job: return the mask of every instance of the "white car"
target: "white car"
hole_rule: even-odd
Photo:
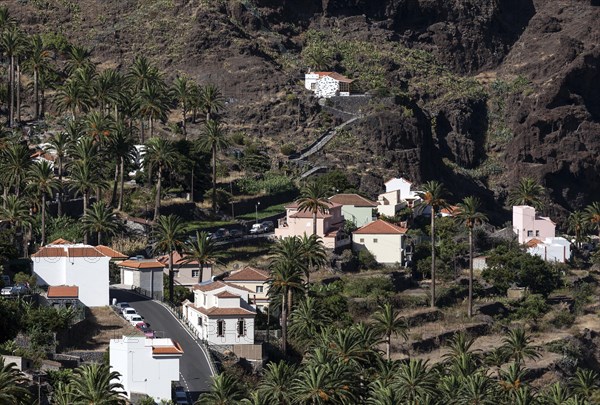
[[[126,307],[128,308],[124,308],[122,314],[125,319],[129,321],[130,317],[136,315],[138,315],[136,310],[135,309],[131,307]]]
[[[144,322],[144,320],[142,316],[136,314],[129,317],[128,320],[131,324],[131,325],[135,327],[138,323],[140,323]]]

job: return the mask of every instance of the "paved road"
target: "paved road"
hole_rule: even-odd
[[[194,402],[200,393],[208,391],[210,387],[211,373],[207,355],[204,351],[171,313],[160,304],[132,292],[126,290],[111,288],[110,293],[111,302],[114,297],[119,302],[128,302],[138,313],[142,315],[151,328],[157,332],[157,337],[169,337],[180,343],[184,351],[180,361],[180,383],[190,395]]]

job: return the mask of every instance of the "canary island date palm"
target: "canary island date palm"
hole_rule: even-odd
[[[159,216],[154,224],[152,232],[153,237],[156,241],[154,248],[155,253],[161,253],[169,255],[168,256],[169,300],[173,301],[174,293],[173,252],[180,251],[184,244],[183,239],[186,228],[181,218],[172,214],[167,216]]]
[[[0,403],[2,404],[21,405],[30,404],[30,394],[27,388],[28,381],[23,373],[19,371],[15,363],[7,363],[4,358],[0,358]]]
[[[289,336],[293,341],[297,343],[299,347],[308,348],[311,344],[316,336],[320,333],[334,321],[328,312],[323,307],[321,301],[309,296],[298,304],[290,314]]]
[[[228,147],[230,143],[220,123],[213,120],[208,120],[205,125],[202,135],[198,141],[198,147],[202,150],[211,153],[212,157],[212,209],[215,214],[217,210],[216,190],[217,186],[217,153],[222,150]]]
[[[82,226],[85,231],[91,233],[96,233],[97,237],[97,245],[102,245],[102,235],[115,235],[120,227],[116,215],[113,213],[112,208],[103,201],[96,201],[91,207],[87,209],[86,215],[82,219]]]
[[[70,382],[72,392],[75,404],[114,405],[126,405],[126,399],[123,390],[123,386],[119,383],[113,382],[121,377],[117,371],[110,371],[110,366],[106,364],[92,363],[80,366],[76,369]]]
[[[154,123],[158,120],[165,121],[169,110],[169,105],[166,96],[163,82],[159,82],[157,83],[149,84],[138,93],[138,106],[140,115],[148,119],[150,134],[151,139],[154,135]]]
[[[56,90],[55,99],[56,106],[59,112],[69,111],[73,120],[77,119],[79,113],[86,111],[92,104],[92,96],[90,90],[78,80],[70,78],[61,86]]]
[[[62,215],[63,196],[64,190],[63,179],[65,163],[66,163],[67,154],[71,147],[71,138],[66,131],[61,131],[54,133],[48,141],[48,147],[45,149],[54,154],[55,158],[55,163],[57,166],[58,178],[57,180],[59,189],[57,213],[58,217]]]
[[[25,44],[25,38],[22,32],[16,24],[9,24],[3,32],[0,33],[0,47],[9,60],[9,67],[8,74],[9,78],[8,83],[8,89],[9,93],[8,97],[9,105],[9,118],[8,123],[9,127],[13,127],[15,123],[15,118],[16,114],[15,109],[15,103],[18,103],[16,95],[19,85],[19,80],[17,72],[18,62],[18,58],[22,51]]]
[[[598,373],[592,370],[586,369],[578,368],[575,374],[569,381],[569,385],[573,393],[582,397],[583,398],[592,398],[593,394],[598,394],[600,391],[600,379]]]
[[[155,220],[159,217],[161,201],[162,179],[164,171],[173,167],[177,158],[177,153],[175,148],[173,142],[162,138],[151,138],[146,145],[146,152],[144,158],[145,163],[150,170],[156,170],[157,176],[155,201],[154,214],[153,220]]]
[[[390,361],[391,341],[392,336],[399,336],[406,340],[408,337],[407,333],[408,327],[406,320],[401,316],[399,311],[394,308],[390,303],[385,303],[380,305],[377,312],[373,316],[375,329],[385,341],[386,345],[386,359]]]
[[[534,207],[537,211],[543,209],[543,198],[545,191],[543,187],[533,179],[528,177],[520,179],[518,183],[510,191],[508,201],[510,205],[526,205]]]
[[[310,273],[316,271],[327,263],[327,255],[321,238],[317,235],[312,234],[308,236],[304,233],[301,237],[301,242],[303,246],[303,257],[306,264],[304,268],[306,281],[307,286],[310,282]]]
[[[584,211],[577,210],[569,214],[567,220],[568,232],[572,232],[575,236],[575,243],[578,250],[581,246],[581,244],[585,239],[585,234],[587,230],[589,225],[586,220],[586,216]]]
[[[473,231],[475,227],[487,221],[487,216],[480,211],[480,202],[478,198],[471,196],[469,197],[465,197],[462,202],[458,204],[458,211],[455,216],[458,221],[467,227],[469,236],[469,277],[468,300],[468,317],[472,317],[473,313],[473,252],[474,248]]]
[[[179,76],[174,80],[173,85],[171,91],[171,96],[177,103],[181,110],[182,116],[182,129],[184,137],[187,139],[187,115],[190,109],[192,103],[193,95],[193,83],[189,79],[185,77]]]
[[[595,202],[585,208],[585,216],[591,228],[596,228],[600,237],[600,202]]]
[[[201,87],[198,92],[199,102],[200,109],[205,113],[206,122],[216,119],[215,114],[222,110],[224,106],[224,102],[222,94],[218,87],[212,84],[208,84]]]
[[[188,240],[183,246],[183,263],[187,264],[188,263],[197,262],[200,276],[202,277],[204,266],[208,264],[214,265],[222,256],[219,246],[215,243],[214,239],[210,238],[207,232],[201,231],[203,232],[196,232],[196,240]]]
[[[115,157],[118,161],[115,168],[115,176],[113,188],[113,194],[111,200],[111,205],[115,206],[115,201],[117,198],[117,184],[119,184],[118,203],[116,204],[117,210],[122,210],[123,206],[124,186],[126,163],[133,162],[136,157],[137,152],[135,147],[135,143],[129,127],[122,119],[115,124],[113,133],[109,140],[108,148],[110,155]]]
[[[25,63],[25,67],[32,73],[33,77],[34,107],[34,116],[36,120],[40,119],[41,104],[40,99],[40,85],[43,81],[39,78],[45,73],[42,73],[48,70],[51,59],[51,52],[44,43],[40,35],[35,35],[30,38],[28,48],[28,57]]]
[[[277,363],[271,362],[265,367],[264,376],[258,388],[257,393],[269,403],[274,404],[287,405],[291,405],[294,399],[292,393],[291,386],[297,371],[295,365],[290,365],[284,361],[281,361]]]
[[[302,190],[300,198],[296,201],[299,211],[308,212],[312,213],[312,219],[313,235],[317,235],[317,217],[319,213],[324,214],[328,211],[332,204],[327,199],[327,188],[323,182],[313,181],[305,186]]]
[[[19,197],[21,193],[21,186],[27,175],[27,173],[31,164],[30,152],[26,146],[17,142],[11,142],[8,146],[0,152],[0,169],[5,180],[7,181],[8,187],[13,189],[15,196]]]
[[[194,405],[236,405],[246,398],[246,392],[236,378],[228,374],[221,373],[213,377],[211,387],[209,392],[201,395]]]
[[[443,185],[436,181],[429,181],[424,185],[423,190],[417,193],[422,200],[421,205],[430,207],[430,219],[431,223],[430,227],[431,241],[431,308],[435,307],[436,299],[436,267],[435,260],[436,256],[435,245],[435,230],[436,216],[439,211],[444,208],[447,208],[449,205],[445,198],[446,191]]]
[[[517,328],[509,331],[506,336],[502,340],[503,343],[501,349],[506,353],[507,357],[512,359],[517,363],[521,363],[527,359],[536,359],[540,357],[539,349],[531,346],[531,336],[522,328]]]
[[[29,170],[27,178],[28,188],[35,195],[40,199],[39,205],[41,210],[41,245],[44,246],[46,242],[46,201],[47,195],[52,196],[55,191],[59,189],[60,186],[58,181],[55,177],[53,168],[49,162],[44,159],[33,164]]]

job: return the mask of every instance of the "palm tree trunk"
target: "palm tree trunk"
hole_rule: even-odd
[[[160,207],[160,200],[161,186],[162,172],[162,168],[159,164],[158,173],[158,177],[156,191],[155,203],[154,216],[154,222],[158,219]]]
[[[10,60],[9,82],[10,94],[9,118],[9,126],[12,127],[14,126],[14,108],[15,96],[14,92],[15,88],[14,83],[15,78],[14,69],[14,55],[11,55]]]
[[[120,157],[120,190],[117,209],[120,211],[122,210],[123,206],[124,183],[124,157]]]
[[[114,208],[116,205],[117,197],[117,193],[119,178],[119,164],[115,164],[115,170],[113,186],[111,198],[111,206]]]
[[[285,288],[283,292],[282,298],[281,311],[281,320],[282,334],[282,338],[281,349],[285,356],[287,353],[287,298],[287,288]]]
[[[288,289],[288,295],[287,302],[288,308],[287,313],[291,315],[293,302],[293,297],[292,290],[290,289]]]
[[[16,78],[15,82],[16,90],[16,121],[19,122],[21,121],[21,106],[20,85],[20,75],[21,77],[20,64],[17,58],[16,73]]]
[[[435,294],[436,296],[435,275],[435,210],[433,206],[431,208],[431,255],[432,259],[431,268],[431,307],[434,308],[436,300]]]
[[[86,190],[83,195],[83,216],[86,216],[87,214],[87,208],[88,202],[89,192],[90,191]],[[84,231],[84,244],[87,244],[88,242],[88,235],[87,231]]]
[[[44,87],[42,86],[40,86],[40,94],[41,98],[40,105],[40,118],[43,118],[45,114],[45,94]]]
[[[468,295],[469,293],[468,300],[468,318],[472,317],[473,313],[473,229],[469,227],[469,290]]]
[[[150,138],[154,137],[154,124],[153,119],[151,116],[149,119],[149,120]]]
[[[99,230],[97,233],[97,245],[101,245],[102,241],[101,243],[101,233]]]
[[[182,126],[183,134],[186,141],[187,139],[186,120],[186,118],[187,111],[184,107],[182,110],[183,119],[182,117]]]
[[[58,216],[62,216],[63,206],[63,192],[64,194],[62,177],[63,169],[63,165],[62,158],[59,159],[58,167],[59,171],[58,175],[59,185],[59,191],[57,208],[57,212]]]
[[[391,336],[389,333],[386,337],[386,358],[389,362],[390,359],[391,345]]]
[[[46,210],[46,197],[45,193],[42,193],[41,210],[41,246],[45,246],[46,236],[45,230]]]
[[[313,235],[317,235],[317,210],[316,208],[313,212]]]
[[[35,105],[35,119],[39,121],[39,102],[38,81],[38,70],[36,67],[34,70],[34,78],[33,78]]]
[[[140,139],[142,144],[146,143],[145,142],[145,135],[144,120],[142,117],[140,120]]]
[[[173,251],[174,250],[170,249],[169,256],[169,298],[170,302],[174,303],[174,282],[173,261]]]
[[[213,145],[212,150],[212,157],[213,161],[212,170],[212,207],[213,213],[216,213],[216,206],[217,208],[216,201],[216,157],[217,159],[216,152],[216,145]]]

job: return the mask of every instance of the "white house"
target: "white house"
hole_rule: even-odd
[[[549,237],[542,240],[535,238],[529,240],[526,244],[528,253],[532,255],[536,255],[549,262],[557,262],[564,263],[570,259],[571,255],[571,244],[567,239],[560,237]]]
[[[378,263],[387,264],[392,264],[397,263],[404,264],[405,259],[404,255],[404,251],[406,243],[406,235],[407,229],[403,228],[382,220],[378,220],[364,226],[353,232],[353,251],[360,251],[366,249],[370,251]]]
[[[335,72],[310,72],[305,74],[305,88],[314,92],[315,96],[321,98],[329,98],[335,96],[349,96],[351,92],[351,84],[353,80]]]
[[[121,283],[130,286],[136,287],[142,289],[147,296],[151,296],[160,300],[163,296],[163,272],[164,264],[156,260],[150,259],[148,260],[126,260],[119,263],[121,278]]]
[[[555,237],[555,223],[548,217],[542,217],[537,215],[535,208],[528,206],[513,206],[513,231],[517,234],[519,243],[522,244],[534,238],[541,240]]]
[[[173,381],[179,381],[179,362],[183,352],[180,344],[169,338],[152,339],[136,336],[123,336],[122,339],[111,339],[109,347],[109,363],[112,371],[118,372],[121,376],[117,381],[123,385],[127,398],[131,399],[132,393],[145,394],[153,398],[156,402],[171,401],[171,389]]]
[[[57,240],[43,247],[31,257],[33,264],[33,271],[37,278],[38,285],[57,286],[77,286],[79,299],[81,303],[89,307],[109,305],[109,263],[112,258],[92,246],[83,244],[75,244],[62,240]]]
[[[391,217],[395,216],[402,208],[407,207],[414,208],[416,204],[421,200],[416,191],[412,191],[412,183],[403,178],[393,178],[384,183],[386,191],[378,196],[377,203],[378,204],[377,209],[380,214]]]
[[[200,266],[197,260],[187,261],[185,257],[175,250],[172,257],[173,262],[174,280],[174,284],[184,286],[190,289],[196,284],[208,281],[211,279],[213,270],[213,263],[204,263],[202,266],[202,271],[200,271]],[[162,255],[156,259],[164,265],[164,274],[168,275],[168,269],[169,255]]]
[[[254,344],[254,324],[256,311],[249,303],[249,294],[254,292],[232,283],[226,283],[219,280],[194,286],[194,302],[184,301],[183,306],[183,315],[198,332],[200,337],[212,344],[221,345],[246,344]]]
[[[263,311],[269,304],[269,298],[268,296],[270,276],[268,271],[249,266],[247,266],[242,269],[233,272],[227,277],[223,281],[227,283],[232,283],[236,286],[243,287],[253,292],[249,294],[250,303]]]

